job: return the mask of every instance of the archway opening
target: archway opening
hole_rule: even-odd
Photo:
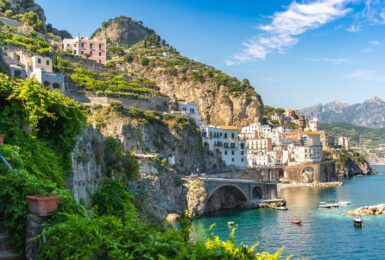
[[[206,211],[212,211],[222,209],[228,209],[237,207],[241,205],[242,203],[247,201],[247,198],[243,192],[237,187],[230,185],[226,185],[217,189],[209,198],[206,205]]]
[[[258,187],[254,187],[252,193],[252,199],[255,200],[261,200],[263,197],[263,192],[262,188],[257,186]]]
[[[50,83],[49,81],[44,81],[43,84],[45,88],[49,88],[51,84]]]
[[[60,91],[61,87],[59,83],[53,83],[52,87],[53,85],[53,89],[59,89]]]
[[[314,181],[314,169],[310,167],[305,167],[302,172],[302,182],[305,183],[313,183]]]

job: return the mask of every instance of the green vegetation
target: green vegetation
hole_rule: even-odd
[[[351,163],[365,163],[366,161],[364,156],[357,152],[343,150],[339,152],[336,160],[336,164],[337,168],[342,168],[346,166]]]
[[[8,32],[0,32],[0,42],[4,42],[4,43],[24,48],[30,52],[33,53],[37,53],[43,55],[48,55],[52,51],[51,47],[49,43],[39,38],[33,37],[28,37]]]
[[[18,14],[13,16],[12,18],[19,21],[24,23],[32,27],[34,30],[42,32],[44,31],[45,24],[43,20],[41,20],[37,13],[33,12],[34,11],[30,11],[22,14]]]

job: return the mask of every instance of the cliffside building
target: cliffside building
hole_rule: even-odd
[[[201,133],[204,146],[208,148],[209,150],[218,152],[222,155],[222,159],[228,166],[232,165],[239,169],[246,169],[247,167],[246,147],[245,142],[241,140],[239,136],[240,132],[238,128],[234,126],[202,126],[201,129]]]
[[[63,39],[63,49],[70,52],[74,55],[79,56],[85,59],[93,60],[97,62],[105,65],[107,60],[107,44],[105,38],[104,40],[94,39],[90,39],[86,37],[81,37],[79,36],[73,39]]]
[[[202,124],[201,118],[199,112],[199,108],[196,104],[192,103],[184,102],[178,102],[179,112],[180,113],[183,115],[185,115],[191,117],[196,122],[197,126],[201,126]]]
[[[302,163],[317,163],[322,162],[323,158],[322,153],[321,132],[312,132],[310,131],[306,132],[296,131],[294,132],[288,133],[288,139],[285,141],[286,145],[283,152],[283,163],[289,165],[294,165]]]
[[[344,136],[340,136],[339,138],[338,136],[338,146],[347,150],[349,150],[349,138]]]

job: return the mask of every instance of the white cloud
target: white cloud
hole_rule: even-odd
[[[350,61],[349,59],[345,58],[315,58],[317,59],[312,59],[312,61],[317,62],[322,62],[329,63],[335,65],[349,63]]]
[[[292,2],[286,11],[278,12],[273,15],[271,23],[266,25],[260,26],[261,34],[260,34],[254,38],[243,43],[243,50],[239,53],[233,55],[230,59],[226,60],[226,64],[230,65],[255,60],[262,60],[266,58],[269,53],[276,52],[282,52],[287,48],[297,43],[298,41],[298,36],[309,30],[315,29],[336,19],[344,16],[351,10],[345,6],[353,0],[316,0],[316,1],[301,4],[296,2]]]
[[[351,26],[347,28],[347,31],[352,32],[358,32],[365,25],[381,24],[385,24],[385,0],[354,0],[356,1],[352,1],[352,3],[358,3],[358,4],[362,3],[364,4],[364,8],[360,11],[357,12],[354,16],[354,22]]]
[[[355,80],[372,81],[385,82],[385,74],[381,74],[373,70],[357,70],[346,76],[346,78],[354,79]]]

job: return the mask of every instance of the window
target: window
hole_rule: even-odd
[[[90,43],[90,49],[93,49],[93,43]]]
[[[224,144],[224,148],[228,148],[228,143],[226,141]]]
[[[235,148],[235,143],[231,143],[231,148]]]
[[[76,56],[77,52],[76,50],[75,50],[73,50],[73,54],[75,54]]]
[[[46,65],[49,66],[50,65],[50,61],[48,60],[46,60]]]
[[[244,155],[244,151],[241,151],[241,155]]]
[[[244,143],[241,143],[240,147],[241,145],[241,149],[244,149],[245,145]]]
[[[236,152],[232,151],[232,155],[236,154],[234,153]]]
[[[244,158],[242,158],[241,161],[244,162]]]
[[[93,54],[93,52],[91,50],[90,53],[91,57]]]
[[[41,58],[38,58],[37,61],[38,64],[41,64]]]
[[[227,155],[227,151],[225,151],[224,154]]]
[[[102,44],[100,42],[99,47],[100,51],[102,48]]]
[[[102,63],[101,59],[100,61],[99,59],[99,63]]]
[[[81,43],[81,47],[84,48],[85,46],[85,44],[83,43]]]
[[[224,138],[227,138],[227,133],[224,133]]]
[[[99,56],[102,56],[102,52],[99,52]]]
[[[234,162],[234,158],[232,158],[232,162]]]
[[[84,53],[84,51],[81,51],[82,56]]]
[[[233,133],[231,133],[231,137],[234,138],[235,138],[235,134]]]

